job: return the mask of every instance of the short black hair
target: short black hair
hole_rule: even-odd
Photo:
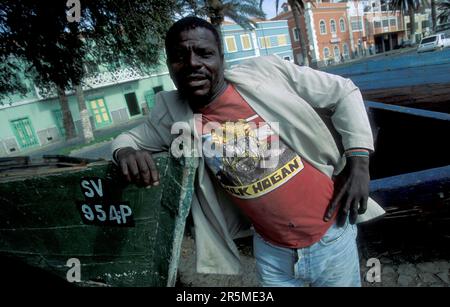
[[[170,59],[169,50],[174,44],[178,38],[178,36],[181,32],[198,28],[203,28],[209,30],[214,36],[219,49],[220,55],[223,55],[222,46],[220,35],[216,29],[212,24],[205,20],[194,16],[190,16],[181,19],[174,23],[169,29],[166,34],[165,41],[165,47],[167,55]]]

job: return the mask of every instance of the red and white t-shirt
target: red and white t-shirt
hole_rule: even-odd
[[[203,152],[206,163],[221,185],[229,194],[234,202],[248,216],[257,232],[268,241],[280,246],[292,248],[300,248],[308,246],[318,241],[332,224],[334,219],[324,223],[323,218],[333,194],[333,180],[315,168],[296,153],[280,139],[266,122],[253,110],[231,84],[222,95],[199,111],[202,115],[202,123],[197,122],[197,128],[202,130]]]

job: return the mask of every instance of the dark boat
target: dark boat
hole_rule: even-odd
[[[26,158],[5,158],[0,161],[0,217],[0,255],[18,260],[31,267],[50,272],[64,280],[84,286],[174,286],[186,218],[191,206],[195,168],[191,159],[177,160],[164,155],[156,159],[162,180],[160,186],[149,189],[139,188],[125,184],[112,163],[107,161],[89,161],[66,157],[47,157],[44,161],[34,162]]]
[[[370,191],[372,197],[380,203],[388,213],[383,218],[429,218],[446,225],[446,229],[450,229],[450,149],[448,142],[450,135],[450,114],[372,102],[366,102],[375,138],[375,152],[371,157],[370,167],[371,179]]]
[[[156,159],[162,180],[160,187],[148,189],[127,185],[120,178],[113,164],[107,161],[85,161],[75,158],[51,157],[40,163],[34,163],[25,158],[9,158],[1,160],[0,183],[0,255],[12,257],[31,266],[50,272],[65,281],[78,281],[76,285],[89,286],[175,286],[180,251],[186,219],[191,206],[195,169],[195,159],[176,159],[164,154]],[[432,217],[448,229],[450,221],[450,148],[447,144],[450,133],[450,115],[446,114],[367,101],[367,108],[375,136],[375,152],[371,158],[371,196],[381,204],[387,212],[383,219],[419,217],[423,218]]]
[[[441,51],[423,53],[411,52],[407,53],[391,54],[387,56],[380,55],[354,62],[337,66],[330,66],[322,70],[345,77],[350,78],[360,89],[365,99],[379,102],[425,109],[441,112],[450,113],[450,47]]]

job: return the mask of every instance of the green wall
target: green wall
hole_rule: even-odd
[[[126,120],[132,120],[143,116],[142,111],[142,105],[146,103],[144,93],[158,86],[163,86],[163,90],[172,90],[175,88],[168,73],[163,72],[144,79],[107,86],[85,91],[84,93],[90,116],[93,115],[87,103],[93,99],[103,98],[112,122],[104,129],[125,121],[115,122],[112,118],[111,112],[120,111]],[[42,134],[45,129],[57,129],[57,124],[54,111],[60,109],[59,102],[57,98],[43,100],[33,99],[30,94],[28,100],[23,99],[9,105],[8,102],[13,98],[17,100],[17,96],[12,96],[5,100],[3,106],[0,105],[0,156],[4,155],[9,153],[2,142],[15,136],[10,122],[17,119],[29,117],[36,135],[40,130]],[[133,117],[130,116],[124,94],[135,92],[137,100],[141,113]],[[80,118],[76,96],[70,95],[68,99],[74,122],[80,121]],[[45,141],[40,144],[42,145],[49,143]],[[58,140],[54,137],[51,142]]]

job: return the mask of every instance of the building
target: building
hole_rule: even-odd
[[[303,56],[302,55],[301,41],[299,35],[304,35],[306,42],[309,62],[314,66],[321,66],[333,63],[338,63],[350,59],[354,50],[354,40],[359,35],[350,28],[350,20],[347,11],[347,3],[337,3],[321,1],[313,4],[306,3],[304,14],[300,18],[303,34],[297,29],[291,9],[287,3],[282,4],[283,12],[272,20],[287,20],[290,28],[290,33],[293,43],[294,59],[301,65]]]
[[[342,62],[352,58],[369,55],[394,49],[405,39],[406,32],[401,12],[389,11],[386,5],[378,0],[348,1],[334,1],[318,0],[313,3],[306,3],[304,15],[300,16],[303,34],[297,29],[292,12],[287,3],[282,4],[282,12],[272,20],[287,20],[289,25],[294,57],[297,63],[302,63],[302,52],[300,34],[305,38],[308,52],[308,58],[312,66],[318,67]]]
[[[85,68],[89,76],[84,79],[84,94],[93,130],[107,129],[131,120],[138,119],[147,114],[153,107],[155,94],[160,91],[176,89],[164,64],[158,67],[152,75],[143,75],[128,67],[112,73],[87,61]],[[0,106],[0,156],[15,155],[27,150],[64,140],[64,130],[62,118],[62,113],[58,98],[55,92],[47,92],[43,89],[38,88],[30,81],[24,78],[28,85],[28,91],[24,97],[14,94],[2,100]],[[228,66],[235,65],[245,59],[258,56],[274,54],[292,62],[293,56],[287,21],[258,21],[252,30],[246,30],[238,25],[228,23],[222,26],[223,43],[226,61]],[[71,111],[77,134],[82,130],[78,105],[74,93],[68,92],[69,107]]]
[[[115,72],[101,71],[85,79],[84,94],[93,130],[105,129],[144,116],[154,104],[154,95],[161,90],[169,90],[175,88],[166,69],[162,66],[160,70],[149,76],[143,76],[133,69],[126,68]],[[22,151],[64,140],[64,131],[61,108],[55,93],[47,92],[30,84],[28,93],[23,97],[14,95],[2,100],[0,107],[0,156],[17,155]],[[78,106],[75,95],[67,92],[69,105],[77,133],[81,132],[81,124]]]
[[[254,27],[249,30],[245,29],[238,25],[233,23],[225,23],[222,27],[223,46],[225,59],[228,66],[233,66],[246,59],[259,56],[268,55],[276,55],[286,60],[290,61],[294,61],[289,32],[288,22],[284,20],[278,21],[257,21]]]
[[[416,13],[414,17],[415,21],[415,40],[418,44],[422,38],[431,34],[432,30],[431,11],[430,9],[423,9]],[[410,26],[410,19],[409,15],[405,15],[404,20],[405,28],[408,39],[411,39]]]

